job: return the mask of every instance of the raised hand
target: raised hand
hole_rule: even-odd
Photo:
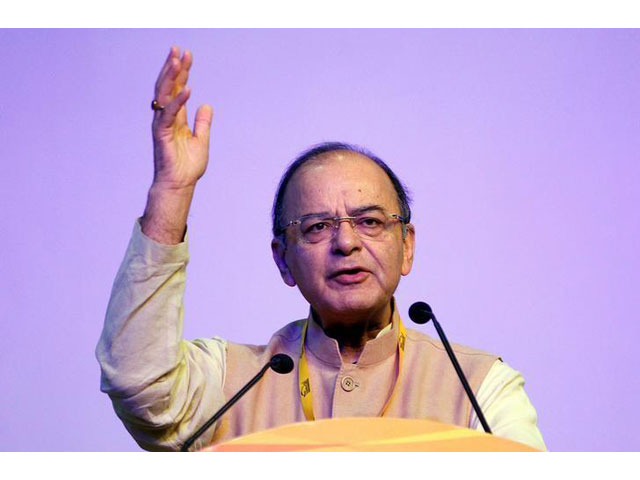
[[[154,149],[154,180],[150,189],[144,214],[141,220],[141,225],[143,233],[158,242],[166,244],[176,244],[183,240],[186,229],[186,222],[196,183],[206,171],[209,153],[209,140],[212,117],[212,108],[206,104],[199,107],[196,113],[193,131],[188,127],[186,103],[190,95],[190,89],[186,85],[193,57],[187,49],[180,58],[178,47],[172,47],[159,75],[155,87],[155,101],[165,109],[155,111],[152,126]]]
[[[193,187],[206,170],[208,159],[210,129],[212,118],[212,108],[206,104],[199,107],[196,114],[193,131],[188,127],[186,103],[192,91],[186,85],[193,60],[192,53],[186,50],[180,59],[178,47],[172,47],[159,75],[155,87],[155,99],[159,105],[165,106],[164,110],[155,112],[152,126],[154,145],[154,184],[167,188],[175,189]]]

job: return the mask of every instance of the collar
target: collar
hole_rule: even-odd
[[[395,355],[397,351],[398,335],[398,324],[399,316],[395,307],[394,299],[392,299],[392,305],[393,311],[391,324],[382,329],[376,338],[367,341],[356,365],[363,366],[372,365],[380,362],[391,356]],[[306,341],[306,348],[322,361],[333,366],[338,367],[342,367],[342,358],[340,354],[338,342],[334,339],[327,336],[319,324],[313,321],[311,309],[307,320],[309,323]]]

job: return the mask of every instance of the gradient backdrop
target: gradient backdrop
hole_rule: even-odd
[[[640,450],[638,355],[640,294],[640,94],[640,30],[111,30],[0,30],[2,49],[0,103],[2,322],[0,340],[0,450],[138,450],[99,389],[99,368],[94,355],[111,286],[136,217],[142,213],[152,173],[149,105],[156,76],[171,44],[192,49],[195,59],[191,77],[190,119],[199,103],[210,102],[215,110],[210,166],[197,191],[189,225],[191,248],[184,331],[187,338],[216,335],[248,343],[264,343],[282,324],[307,315],[307,306],[297,291],[284,286],[271,259],[269,211],[274,190],[285,165],[306,146],[325,140],[343,140],[367,146],[389,163],[413,191],[418,247],[413,273],[402,281],[397,295],[403,316],[416,299],[430,302],[451,340],[497,353],[525,375],[527,391],[538,411],[541,430],[550,450]],[[435,336],[432,326],[418,327]]]

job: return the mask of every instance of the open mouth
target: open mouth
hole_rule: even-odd
[[[343,269],[331,274],[330,278],[340,283],[345,284],[359,283],[365,280],[368,276],[369,272],[361,268],[353,268],[351,269]]]

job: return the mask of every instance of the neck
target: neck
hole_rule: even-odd
[[[338,343],[341,355],[345,363],[355,363],[362,352],[367,341],[376,338],[380,331],[388,325],[392,320],[393,308],[390,302],[381,310],[372,314],[354,316],[344,315],[340,315],[336,317],[328,315],[321,316],[314,310],[312,310],[314,319],[322,328],[327,336],[335,339]]]

